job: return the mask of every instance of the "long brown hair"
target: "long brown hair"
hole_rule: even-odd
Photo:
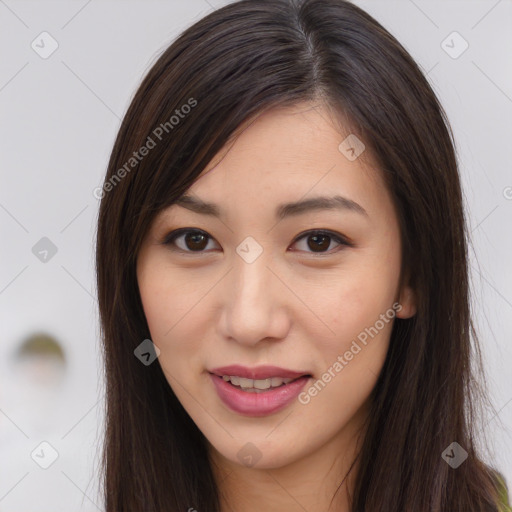
[[[352,510],[377,512],[434,511],[497,512],[496,476],[477,453],[475,425],[488,398],[472,372],[483,378],[481,355],[470,314],[467,253],[468,239],[453,137],[443,109],[422,72],[400,43],[367,13],[345,0],[240,0],[215,11],[185,30],[160,56],[144,78],[125,115],[110,158],[101,197],[97,236],[97,282],[106,379],[106,426],[102,465],[106,512],[220,511],[219,498],[203,435],[178,401],[158,364],[143,365],[133,352],[150,335],[139,294],[135,270],[139,247],[156,214],[176,201],[245,121],[271,108],[320,99],[352,125],[377,161],[394,200],[401,228],[403,271],[417,295],[417,313],[410,319],[395,319],[386,361],[372,394],[372,406],[354,490]],[[454,441],[468,453],[468,458],[455,470],[441,456]]]

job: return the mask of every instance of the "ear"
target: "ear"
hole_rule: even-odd
[[[397,302],[402,306],[400,310],[397,310],[396,315],[397,318],[407,319],[415,315],[417,310],[417,302],[416,295],[413,289],[408,285],[403,285],[400,291],[399,297]]]

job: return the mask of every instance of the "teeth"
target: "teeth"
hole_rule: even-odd
[[[222,377],[224,381],[230,381],[234,385],[240,387],[245,390],[264,390],[279,387],[284,384],[290,383],[293,379],[287,378],[275,377],[264,379],[256,380],[244,378],[236,376],[229,376],[223,375]]]
[[[234,380],[232,380],[232,383],[241,387],[245,389],[246,388],[252,388],[253,386],[253,381],[252,379],[242,378],[241,377]]]
[[[273,377],[271,380],[271,386],[273,387],[277,387],[284,383],[285,384],[286,384],[292,381],[292,379],[288,378]]]

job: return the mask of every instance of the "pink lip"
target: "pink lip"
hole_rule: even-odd
[[[269,366],[250,369],[238,366],[231,366],[215,369],[210,377],[220,399],[232,410],[240,414],[253,417],[265,416],[276,412],[284,408],[296,398],[309,380],[311,376],[300,373]],[[223,379],[217,372],[221,375],[231,375],[256,379],[263,379],[273,377],[279,377],[297,379],[287,384],[261,393],[255,393],[244,391]]]
[[[228,365],[230,366],[221,367],[210,370],[210,372],[221,377],[224,375],[235,376],[256,380],[265,379],[275,377],[279,377],[295,379],[305,375],[309,375],[307,371],[301,372],[297,372],[285,369],[279,367],[266,365],[253,368],[250,368],[238,365]]]

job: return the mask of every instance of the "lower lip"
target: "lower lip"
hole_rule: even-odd
[[[229,408],[238,413],[248,416],[259,417],[268,415],[276,412],[284,408],[298,396],[310,378],[306,376],[301,377],[285,385],[259,393],[242,391],[240,388],[234,386],[220,377],[214,374],[209,374],[220,398]]]

